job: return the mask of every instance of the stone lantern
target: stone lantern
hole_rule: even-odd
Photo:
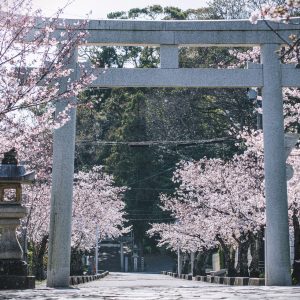
[[[18,165],[16,149],[13,149],[4,154],[4,157],[0,166],[0,289],[20,289],[35,288],[35,278],[32,276],[28,276],[28,270],[27,263],[23,259],[23,252],[16,236],[16,229],[20,224],[20,220],[27,215],[26,208],[21,204],[22,194],[22,184],[31,184],[34,180],[35,172],[26,172],[24,166]]]

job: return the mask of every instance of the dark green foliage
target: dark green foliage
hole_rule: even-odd
[[[84,275],[84,267],[82,259],[84,254],[82,251],[75,248],[72,248],[71,251],[71,258],[70,275],[73,276],[80,275]]]
[[[159,19],[164,20],[193,20],[210,19],[214,19],[216,14],[214,12],[210,7],[207,7],[195,9],[191,9],[183,10],[177,7],[169,6],[164,8],[159,5],[155,5],[142,8],[136,8],[130,9],[128,12],[120,11],[107,14],[107,18],[112,19],[146,19],[155,20]]]
[[[196,257],[195,264],[195,275],[199,275],[203,276],[207,275],[205,271],[207,269],[211,269],[212,265],[212,256],[213,250],[206,250],[208,251],[199,252]]]
[[[166,15],[164,19],[169,20],[167,19],[174,20],[183,20],[187,19],[187,13],[176,7],[175,7],[169,6],[171,7],[165,7],[164,12],[165,16]]]
[[[39,244],[36,244],[32,243],[28,244],[28,262],[31,273],[35,276],[37,280],[44,280],[46,277],[47,259],[46,255],[48,239],[48,235],[44,236]]]
[[[279,5],[285,3],[285,0],[212,0],[207,3],[210,8],[214,19],[246,19],[250,17],[251,12],[259,9],[265,4],[273,4],[275,3]]]
[[[220,157],[226,159],[238,152],[233,139],[239,131],[246,127],[253,128],[256,121],[253,104],[247,100],[245,89],[221,89],[121,88],[116,89],[89,89],[82,96],[82,102],[93,102],[93,110],[82,105],[78,111],[77,141],[88,140],[84,143],[78,142],[76,148],[76,169],[88,169],[95,165],[101,164],[108,173],[113,174],[118,185],[125,185],[130,188],[125,197],[129,223],[132,224],[137,243],[151,246],[154,240],[145,238],[145,232],[151,222],[172,222],[170,215],[159,208],[159,193],[171,193],[175,187],[171,179],[177,163],[183,159],[199,159],[203,157]],[[101,67],[110,67],[123,68],[129,64],[137,68],[155,68],[159,66],[159,52],[157,48],[127,46],[129,47],[99,47],[86,52],[92,62]],[[109,18],[125,19],[129,18],[164,19],[210,19],[213,15],[211,8],[203,8],[184,11],[178,8],[155,5],[143,9],[135,8],[127,12],[118,12],[109,14]],[[211,67],[226,66],[236,60],[226,48],[181,48],[180,53],[180,67]],[[162,144],[152,144],[145,146],[131,146],[128,142],[157,141],[179,141],[186,141],[186,145]],[[189,144],[193,140],[213,139],[220,137],[229,137],[231,141],[206,145]],[[90,141],[109,141],[122,143],[110,145]]]
[[[107,17],[109,19],[127,19],[127,13],[124,11],[120,11],[116,12],[113,12],[108,14]]]

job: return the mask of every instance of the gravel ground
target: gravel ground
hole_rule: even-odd
[[[266,300],[264,299],[289,300],[300,300],[300,287],[239,287],[211,284],[194,281],[190,281],[178,279],[163,275],[154,274],[132,273],[112,273],[103,279],[79,285],[69,289],[50,289],[40,284],[35,290],[13,291],[0,291],[0,300],[13,299],[44,299],[48,300],[69,299],[94,299],[117,300],[179,300],[184,299],[188,300],[195,299],[239,299],[244,300],[249,299]]]

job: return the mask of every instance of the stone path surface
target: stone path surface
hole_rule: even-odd
[[[266,300],[264,299],[289,300],[300,300],[300,287],[236,287],[212,284],[176,279],[168,276],[155,274],[112,273],[103,279],[76,286],[76,287],[68,289],[52,289],[41,286],[34,290],[16,291],[0,291],[0,300],[15,299],[22,299],[37,300],[41,299],[48,300],[73,299],[79,300],[84,299],[123,300],[179,300],[183,299],[187,300],[200,299],[240,299],[245,300],[249,299]]]

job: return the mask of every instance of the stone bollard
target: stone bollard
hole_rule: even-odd
[[[249,282],[249,277],[236,277],[235,280],[234,285],[245,286],[247,286]]]
[[[222,282],[226,285],[234,285],[235,281],[235,277],[224,277],[224,282]]]
[[[249,279],[248,285],[251,286],[249,285],[254,286],[264,286],[265,284],[265,278],[249,278]]]
[[[216,276],[214,278],[214,283],[219,284],[223,284],[224,282],[224,277]]]

